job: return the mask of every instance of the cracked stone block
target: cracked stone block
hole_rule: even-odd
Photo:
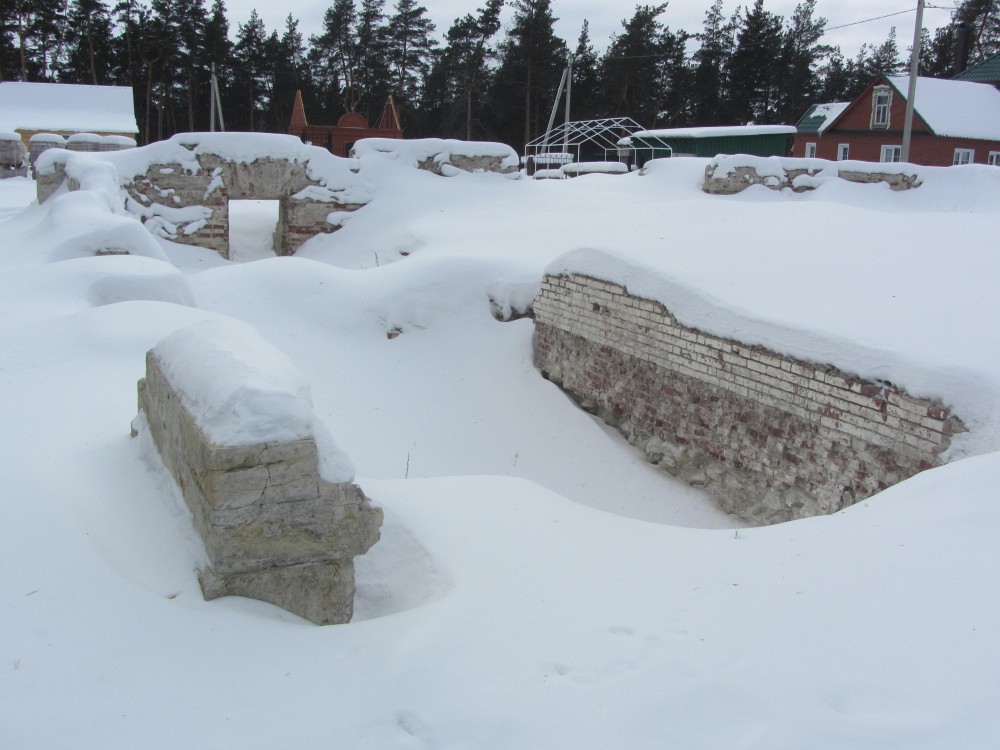
[[[208,554],[210,566],[198,574],[206,600],[228,595],[246,596],[273,603],[318,624],[346,623],[352,615],[354,591],[353,559],[378,541],[383,514],[352,482],[328,482],[318,474],[318,454],[314,439],[279,440],[243,445],[214,444],[184,401],[184,385],[172,381],[183,377],[166,366],[156,348],[147,354],[146,375],[138,384],[139,408],[163,461],[180,488]]]

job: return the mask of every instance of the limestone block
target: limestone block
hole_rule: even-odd
[[[211,442],[166,374],[166,369],[154,350],[147,354],[146,377],[139,381],[139,407],[167,469],[177,481],[208,554],[211,567],[199,574],[206,599],[227,595],[242,595],[274,603],[318,624],[344,623],[350,620],[354,594],[353,557],[367,551],[379,538],[382,514],[354,483],[329,483],[319,475],[317,449],[313,438],[238,445],[222,445]]]

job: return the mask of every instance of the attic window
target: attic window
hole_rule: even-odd
[[[878,86],[874,88],[872,102],[872,111],[871,128],[888,128],[890,119],[891,89],[887,86]]]

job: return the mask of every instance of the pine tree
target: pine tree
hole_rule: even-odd
[[[416,0],[398,0],[395,6],[395,14],[389,19],[388,32],[388,56],[392,77],[393,93],[397,95],[399,105],[404,108],[415,107],[420,98],[423,81],[429,74],[432,51],[437,42],[431,36],[436,26],[426,17],[427,8],[417,5]]]
[[[112,35],[111,20],[106,8],[100,0],[73,0],[69,7],[66,40],[65,62],[60,73],[60,80],[68,82],[93,84],[107,83],[110,77]]]
[[[273,47],[273,57],[271,109],[271,129],[280,132],[286,129],[289,122],[296,90],[312,89],[309,79],[309,70],[306,60],[306,51],[302,34],[298,29],[299,22],[289,13],[285,20],[285,28],[280,39],[275,33],[268,46]]]
[[[354,109],[364,112],[370,123],[380,114],[384,103],[390,92],[390,71],[388,59],[389,39],[388,19],[384,12],[385,0],[362,0],[361,8],[358,14],[356,45],[358,63],[355,76],[357,83],[356,100]]]
[[[269,72],[266,62],[268,58],[268,38],[265,27],[256,10],[252,10],[247,23],[238,25],[237,38],[234,50],[234,55],[240,67],[242,74],[237,80],[237,95],[239,102],[237,108],[237,126],[230,129],[242,129],[252,131],[262,130],[264,126],[263,115],[269,103]]]
[[[355,40],[356,13],[353,0],[335,0],[334,4],[324,14],[322,35],[309,37],[311,48],[308,56],[321,97],[316,103],[320,115],[332,121],[341,113],[355,109],[357,102],[355,96],[358,86],[356,79],[357,62],[357,46]],[[312,102],[306,102],[311,112]]]
[[[662,51],[661,76],[663,91],[661,98],[660,111],[656,113],[655,125],[674,127],[693,123],[691,101],[694,71],[686,52],[688,42],[690,35],[685,31],[672,32],[669,28],[664,28],[660,36],[659,45]]]
[[[724,103],[729,90],[728,73],[731,67],[729,61],[734,49],[735,24],[731,21],[727,22],[722,12],[723,0],[716,0],[706,14],[703,33],[697,35],[700,42],[699,49],[693,54],[692,115],[694,122],[703,125],[732,124],[726,122],[726,108]]]
[[[663,28],[657,18],[666,8],[666,3],[656,5],[638,5],[630,19],[622,21],[623,32],[613,35],[606,54],[602,60],[601,73],[603,98],[611,108],[609,113],[618,116],[629,116],[649,127],[655,126],[662,86],[660,75],[660,66],[663,53],[659,39]]]
[[[872,51],[869,63],[869,78],[873,79],[879,75],[889,76],[898,74],[904,71],[906,66],[901,61],[896,39],[896,29],[892,27],[886,40]]]
[[[496,58],[497,52],[490,42],[500,29],[500,13],[504,0],[489,0],[474,16],[469,14],[455,21],[447,32],[445,49],[437,56],[431,74],[433,90],[428,97],[428,107],[437,110],[439,123],[447,135],[460,135],[467,140],[472,140],[474,128],[485,135],[485,128],[473,126],[476,120],[475,113],[483,109],[486,90],[490,81],[489,62]]]
[[[826,18],[814,18],[816,0],[805,0],[795,7],[788,27],[785,31],[782,46],[783,85],[780,90],[781,98],[778,108],[778,119],[787,123],[795,123],[809,105],[816,102],[819,84],[818,70],[822,60],[829,56],[832,51],[830,47],[820,43],[826,23]]]
[[[782,18],[763,9],[763,0],[756,0],[751,9],[744,15],[737,31],[735,51],[729,61],[728,77],[730,88],[731,115],[736,122],[743,123],[748,122],[767,123],[776,121],[783,72],[781,64],[782,40]]]
[[[503,111],[501,139],[509,143],[527,143],[544,130],[549,112],[566,60],[565,42],[555,35],[550,0],[514,0],[514,19],[502,47],[501,64],[494,79],[492,101]],[[520,133],[514,124],[516,119],[522,122]]]
[[[969,60],[969,64],[977,64],[992,55],[1000,52],[1000,0],[965,0],[960,2],[953,16],[953,23],[964,23],[972,28],[973,33],[971,54]]]
[[[596,52],[591,42],[589,32],[589,22],[584,19],[573,59],[572,101],[571,102],[574,119],[582,120],[598,118],[603,114],[603,104],[600,97],[599,60]]]

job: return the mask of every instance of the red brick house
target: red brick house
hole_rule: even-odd
[[[988,84],[920,77],[917,81],[909,162],[917,164],[940,166],[973,163],[1000,165],[1000,91]],[[846,104],[814,105],[799,122],[793,146],[793,156],[840,160],[847,159],[878,162],[891,162],[900,160],[908,81],[906,76],[879,78],[852,102]]]
[[[304,141],[327,149],[337,156],[348,157],[355,142],[364,138],[388,138],[401,139],[403,134],[395,104],[391,96],[387,99],[385,107],[377,127],[370,127],[364,114],[357,112],[348,112],[341,116],[335,126],[310,124],[306,117],[301,92],[297,90],[287,133],[300,137]]]

